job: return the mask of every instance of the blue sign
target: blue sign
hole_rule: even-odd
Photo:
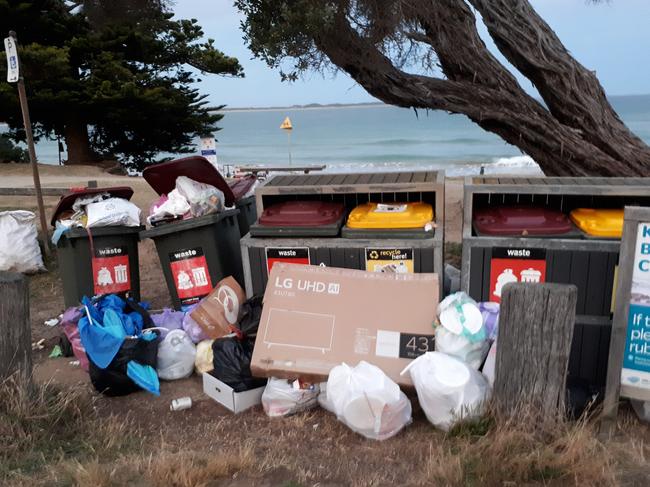
[[[650,373],[650,306],[646,306],[637,304],[631,304],[629,311],[626,344],[623,368],[632,369]]]

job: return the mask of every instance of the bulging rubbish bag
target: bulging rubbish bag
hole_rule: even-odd
[[[140,226],[140,210],[136,205],[125,199],[121,198],[111,198],[86,205],[87,223],[86,227],[121,226]]]
[[[334,367],[330,372],[327,383],[327,401],[332,407],[338,419],[354,431],[369,439],[382,440],[392,437],[411,422],[411,403],[396,383],[391,380],[381,369],[362,360],[355,368],[344,364]]]
[[[453,424],[459,420],[478,416],[482,414],[484,405],[489,396],[490,389],[486,379],[482,374],[457,358],[438,352],[428,352],[413,360],[401,373],[409,372],[417,393],[420,404],[428,420],[435,426],[445,431],[449,430]]]
[[[440,326],[436,329],[435,350],[458,358],[467,363],[478,370],[483,362],[489,350],[489,343],[481,312],[475,301],[462,291],[446,297],[439,305],[438,311]]]
[[[175,380],[188,377],[191,375],[194,368],[196,353],[196,348],[187,334],[182,330],[177,329],[168,332],[159,344],[156,369],[160,379],[167,380]]]
[[[320,390],[318,384],[304,384],[299,381],[293,381],[275,378],[270,378],[267,383],[266,387],[262,396],[262,403],[264,410],[269,417],[281,417],[290,415],[313,408],[318,404],[318,398]]]
[[[0,212],[0,271],[9,271],[23,273],[34,273],[45,269],[37,237],[37,230],[35,224],[35,213],[27,211],[17,210]]]
[[[197,344],[202,341],[208,340],[209,338],[206,333],[201,327],[191,316],[192,310],[199,304],[196,304],[189,307],[183,318],[182,323],[182,329],[187,332],[188,335],[195,344]]]
[[[70,343],[73,353],[76,359],[79,360],[80,366],[86,373],[89,369],[89,361],[82,343],[78,327],[78,321],[81,319],[82,315],[81,309],[77,307],[71,307],[64,312],[61,320],[60,325],[66,337]]]
[[[241,392],[266,385],[266,379],[260,379],[252,376],[250,366],[255,341],[247,338],[241,339],[234,337],[225,337],[214,340],[212,344],[214,371],[213,369],[212,375],[229,386],[236,392]]]
[[[178,191],[189,203],[192,216],[198,217],[223,210],[225,198],[224,193],[215,187],[207,184],[195,181],[185,176],[179,176],[176,180],[175,186]]]
[[[161,336],[164,338],[169,331],[174,330],[182,329],[183,321],[185,314],[181,311],[175,311],[169,308],[164,308],[161,313],[151,314],[151,318],[155,326],[161,328]]]
[[[197,374],[207,373],[212,371],[214,366],[213,363],[213,357],[212,346],[213,340],[207,340],[200,341],[196,346],[196,352],[194,366]]]

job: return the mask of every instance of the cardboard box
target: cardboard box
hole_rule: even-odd
[[[204,331],[207,336],[212,339],[220,338],[232,332],[232,327],[236,327],[238,319],[241,304],[246,300],[245,292],[233,277],[226,277],[219,282],[210,294],[203,299],[201,301],[190,314],[192,318]]]
[[[433,324],[439,299],[438,278],[436,274],[398,274],[374,273],[356,270],[276,263],[271,270],[264,298],[264,306],[251,363],[252,375],[262,377],[301,378],[308,381],[326,380],[330,370],[343,362],[355,366],[361,359],[378,366],[394,381],[403,385],[412,385],[409,374],[398,375],[410,361],[425,352],[434,350]]]
[[[229,386],[208,373],[203,373],[203,387],[204,393],[234,413],[239,413],[256,405],[261,404],[261,399],[265,386],[260,387],[246,391],[240,392],[236,392]]]

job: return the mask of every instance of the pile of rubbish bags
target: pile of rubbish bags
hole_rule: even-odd
[[[171,381],[189,377],[195,370],[199,373],[210,373],[237,391],[242,391],[266,385],[266,379],[254,378],[250,371],[250,363],[262,307],[262,298],[257,296],[241,304],[238,315],[238,323],[233,332],[215,340],[204,338],[201,327],[191,318],[191,311],[185,312],[164,309],[161,313],[149,314],[147,303],[137,303],[131,299],[124,299],[117,295],[108,295],[92,299],[83,298],[81,307],[72,307],[65,311],[60,321],[60,325],[81,368],[89,373],[92,384],[97,391],[110,396],[122,396],[142,389],[158,396],[160,389],[159,380]]]
[[[195,181],[185,176],[178,176],[175,182],[175,188],[167,194],[163,194],[151,207],[147,221],[150,225],[155,226],[177,220],[198,217],[222,211],[225,206],[225,197],[222,191],[211,185]]]
[[[127,199],[113,195],[109,191],[93,194],[80,194],[73,203],[71,208],[56,215],[55,228],[52,238],[52,242],[55,246],[63,234],[73,228],[91,228],[113,226],[140,226],[140,209]]]

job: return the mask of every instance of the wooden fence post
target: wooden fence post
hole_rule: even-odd
[[[531,284],[515,283],[504,286],[501,301],[495,374],[494,397],[499,412],[508,415],[516,413],[519,407],[532,407],[544,417],[564,414],[567,371],[576,314],[577,288],[573,285],[551,284]]]
[[[29,292],[27,280],[21,273],[0,272],[0,382],[16,372],[20,373],[20,381],[26,384],[31,380],[32,367],[31,346],[31,327],[29,309]]]

